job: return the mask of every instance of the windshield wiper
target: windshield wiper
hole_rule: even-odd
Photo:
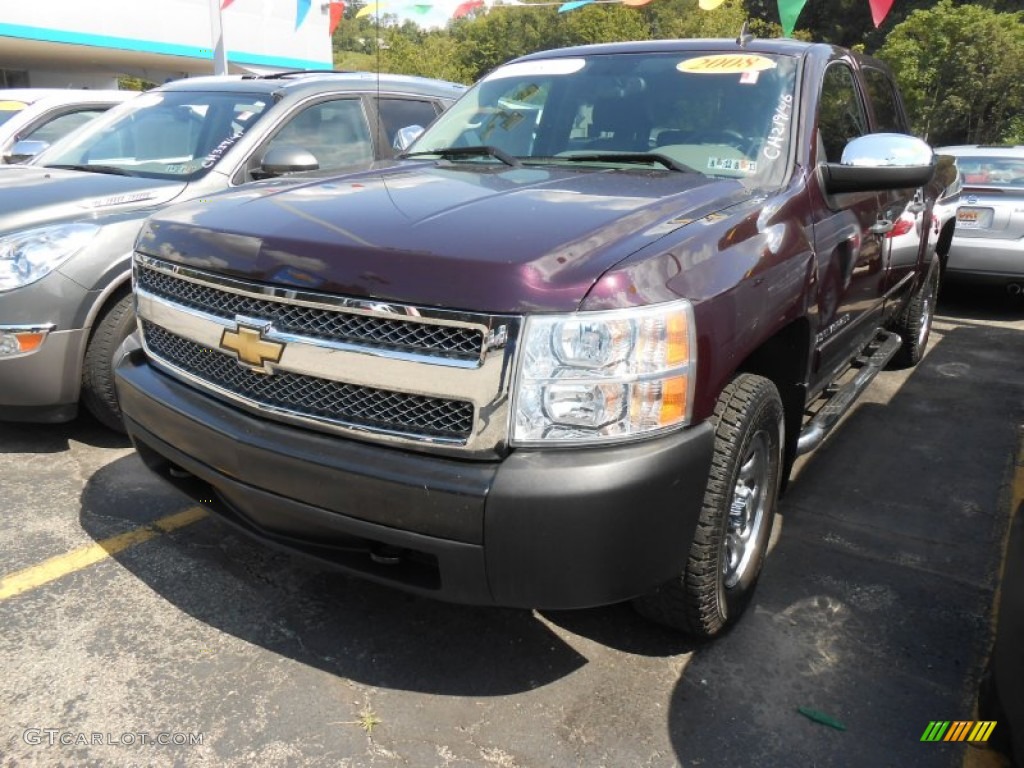
[[[675,171],[700,174],[700,171],[677,161],[665,154],[653,152],[630,152],[622,151],[588,152],[583,152],[557,156],[555,159],[573,162],[601,162],[646,164],[659,163],[669,169]]]
[[[112,175],[133,176],[136,174],[118,167],[107,165],[81,164],[56,164],[44,166],[51,168],[108,174]]]
[[[400,154],[399,159],[431,155],[438,155],[445,158],[462,157],[492,157],[511,167],[518,167],[522,165],[517,158],[496,147],[486,145],[451,147]]]

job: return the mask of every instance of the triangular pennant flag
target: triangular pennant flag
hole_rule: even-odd
[[[432,4],[417,3],[407,7],[406,10],[411,13],[418,15],[425,15],[431,12],[433,8]]]
[[[563,4],[558,9],[558,13],[562,13],[577,9],[594,2],[594,0],[572,0]]]
[[[373,1],[369,2],[357,11],[354,18],[360,18],[375,14],[387,4],[385,0],[380,0],[378,1]]]
[[[452,15],[453,19],[463,18],[472,12],[484,6],[483,0],[467,0],[456,7]]]
[[[880,27],[883,21],[889,12],[893,4],[893,0],[869,0],[873,21],[876,28]]]
[[[312,0],[297,0],[295,29],[298,29],[302,24],[311,7]]]
[[[345,6],[345,2],[333,1],[329,5],[329,35],[333,36],[334,33],[343,17]]]
[[[699,0],[698,4],[700,9],[705,10],[713,10],[720,6],[725,0]]]
[[[778,0],[778,4],[780,19],[785,37],[790,37],[792,34],[799,16],[807,0]]]
[[[234,0],[222,0],[221,7],[222,10],[227,8]]]

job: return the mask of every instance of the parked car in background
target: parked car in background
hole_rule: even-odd
[[[75,416],[80,398],[96,417],[111,428],[120,428],[120,413],[113,387],[111,362],[114,351],[134,326],[130,279],[131,253],[144,218],[171,202],[200,198],[252,181],[301,172],[333,173],[343,168],[358,168],[390,156],[398,129],[414,124],[426,125],[463,92],[464,86],[428,79],[360,73],[283,73],[269,76],[195,78],[171,83],[143,94],[54,145],[24,166],[0,166],[0,420],[65,421]]]
[[[0,89],[0,163],[24,162],[36,153],[103,113],[111,107],[139,94],[135,91],[51,89]],[[32,153],[16,152],[14,146],[20,142],[31,142]]]
[[[952,280],[970,281],[1005,287],[1011,294],[1020,295],[1024,292],[1024,146],[998,147],[973,145],[944,147],[936,151],[955,157],[963,182],[956,214],[955,228],[950,244],[944,276]]]

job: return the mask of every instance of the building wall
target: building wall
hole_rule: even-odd
[[[212,62],[214,43],[211,33],[211,0],[48,0],[41,2],[15,2],[0,0],[0,57],[6,38],[12,49],[18,41],[44,42],[54,46],[54,78],[66,78],[75,67],[60,67],[60,51],[86,47],[98,51],[106,50],[172,57],[182,60]],[[221,14],[229,62],[236,65],[288,69],[332,68],[332,58],[326,7],[322,0],[227,0]],[[50,84],[33,75],[33,86]],[[0,62],[9,68],[12,62]]]
[[[43,70],[35,69],[29,71],[26,87],[42,88],[105,89],[118,89],[118,80],[117,76],[107,74],[53,70]]]

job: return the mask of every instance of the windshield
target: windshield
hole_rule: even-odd
[[[974,156],[957,158],[956,163],[963,177],[964,184],[973,186],[984,185],[989,185],[1024,189],[1024,152],[1020,157],[1004,156],[994,157]]]
[[[25,103],[18,101],[5,100],[0,100],[0,126],[27,106]]]
[[[488,153],[444,155],[440,150],[463,147],[492,147],[527,164],[534,162],[591,165],[649,164],[652,168],[673,167],[653,156],[667,157],[674,165],[714,177],[753,178],[762,183],[783,178],[788,157],[793,113],[796,61],[788,57],[759,54],[714,54],[696,53],[608,54],[511,63],[492,72],[435,122],[410,149],[410,154],[437,152],[457,162],[496,162]]]
[[[118,173],[149,178],[191,180],[204,175],[243,134],[267,111],[269,96],[242,93],[170,91],[144,94],[108,112],[80,131],[58,142],[35,158],[31,164]]]

